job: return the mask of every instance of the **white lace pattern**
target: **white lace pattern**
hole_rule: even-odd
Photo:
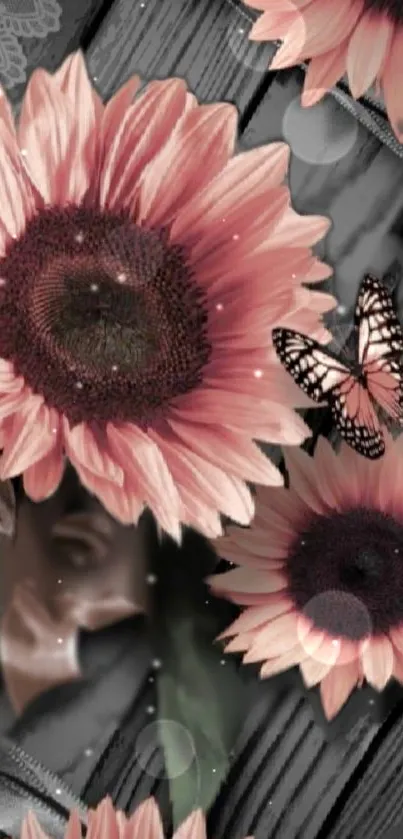
[[[28,38],[45,38],[49,33],[59,31],[62,10],[57,0],[0,0],[0,80],[6,89],[26,81],[27,60],[19,39]]]

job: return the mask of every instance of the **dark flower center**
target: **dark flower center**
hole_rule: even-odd
[[[367,12],[374,12],[387,15],[394,23],[403,23],[403,4],[402,0],[364,0],[364,10]]]
[[[202,371],[210,356],[206,327],[207,315],[204,295],[193,279],[183,248],[169,244],[167,231],[141,229],[124,213],[119,215],[83,208],[45,209],[29,223],[23,236],[12,244],[0,264],[0,357],[11,361],[33,391],[43,395],[47,404],[56,408],[74,424],[82,422],[132,421],[144,428],[162,416],[174,397],[192,390],[201,380]]]
[[[297,608],[313,621],[315,625],[333,636],[342,636],[356,641],[370,634],[387,633],[389,629],[403,621],[403,525],[390,516],[375,510],[365,509],[356,509],[343,513],[336,513],[328,517],[315,515],[310,525],[293,544],[287,560],[287,571],[289,583],[289,593]]]

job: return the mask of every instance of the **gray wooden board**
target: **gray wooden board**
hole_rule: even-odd
[[[56,69],[66,55],[79,46],[83,36],[88,32],[105,4],[105,0],[57,0],[62,10],[59,31],[50,32],[46,37],[41,38],[37,37],[17,38],[19,45],[22,49],[27,62],[26,71],[27,78],[36,67],[42,66],[51,71]],[[14,105],[18,105],[25,89],[25,81],[9,87],[6,80],[9,74],[7,68],[12,57],[8,55],[9,45],[3,32],[4,12],[0,7],[0,80],[5,87],[9,97]],[[32,3],[13,4],[11,0],[7,0],[7,8],[17,16],[18,8],[26,11]]]

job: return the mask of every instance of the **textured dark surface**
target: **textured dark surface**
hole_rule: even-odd
[[[94,0],[63,0],[62,26],[58,33],[24,42],[29,71],[40,63],[51,70],[80,42],[86,50],[90,71],[101,94],[107,97],[134,73],[151,77],[183,76],[201,101],[231,100],[240,110],[240,144],[247,148],[286,137],[292,145],[290,184],[294,205],[300,212],[329,214],[334,227],[319,250],[335,267],[335,277],[331,285],[343,304],[351,305],[364,270],[383,271],[402,252],[402,162],[328,97],[322,105],[301,115],[296,104],[303,80],[300,69],[276,74],[266,72],[271,48],[246,43],[250,22],[239,3],[228,0],[126,0],[107,3]],[[215,839],[240,839],[254,832],[256,839],[391,839],[398,836],[403,813],[400,709],[389,714],[399,696],[393,692],[380,702],[368,690],[353,698],[336,723],[326,726],[314,691],[308,696],[297,677],[258,684],[250,670],[250,709],[235,752],[228,780],[210,813],[210,827]],[[59,691],[38,701],[11,730],[16,740],[93,803],[108,791],[118,805],[130,810],[148,794],[157,792],[169,816],[161,753],[150,733],[146,755],[138,759],[135,744],[156,697],[146,678],[145,648],[125,627],[92,641],[86,683],[78,690]],[[183,594],[202,583],[196,579],[191,549],[184,558]],[[17,104],[24,85],[16,85],[9,93]],[[164,601],[169,616],[169,582]],[[111,740],[101,762],[100,751]]]

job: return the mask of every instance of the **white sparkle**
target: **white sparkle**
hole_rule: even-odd
[[[225,659],[221,659],[220,663],[221,665],[225,665],[226,664],[226,660]]]
[[[239,34],[244,34],[245,30],[242,28],[241,28],[237,31],[239,31]]]
[[[331,642],[333,646],[338,646],[336,647],[340,646],[340,641],[337,639],[332,639],[332,642]]]
[[[75,384],[76,389],[81,390],[83,389],[83,383],[81,381],[77,381]]]
[[[399,548],[395,548],[397,549],[394,549],[394,553],[397,554],[399,554]]]
[[[291,276],[292,276],[292,279],[296,279],[296,275],[297,276],[294,272]]]
[[[216,768],[213,768],[212,771],[212,773],[216,773],[217,769],[216,771]]]
[[[61,578],[57,580],[57,582],[59,585],[63,583],[63,581]]]
[[[239,238],[239,234],[234,234],[232,238],[233,238],[234,242],[235,241],[239,240],[240,236]]]
[[[2,287],[6,285],[6,281],[7,282],[5,278],[1,277],[0,280],[0,286],[2,286]]]
[[[216,308],[217,311],[222,311],[223,309],[223,304],[221,303],[217,303],[215,308]]]
[[[62,790],[60,788],[56,788],[55,790],[55,794],[57,795],[61,795],[62,794]]]
[[[152,665],[154,669],[160,669],[162,665],[162,664],[161,660],[156,658],[152,661]]]
[[[56,427],[52,427],[51,431],[53,435],[54,434],[57,434],[58,430],[58,428]]]
[[[99,290],[99,285],[95,283],[92,283],[90,287],[91,291],[94,292],[98,292]]]
[[[263,371],[260,369],[256,369],[254,372],[254,376],[257,378],[261,378],[263,375]]]
[[[22,148],[21,151],[21,155],[24,157],[26,157],[28,153],[26,148]]]
[[[127,274],[124,272],[120,272],[117,276],[117,280],[119,283],[123,283],[126,282],[127,278]]]
[[[150,705],[146,708],[147,714],[154,714],[156,709],[155,708],[154,706]]]
[[[84,752],[85,757],[91,757],[93,754],[93,749],[91,748],[86,748]]]
[[[115,364],[111,366],[113,367],[111,368],[113,372],[117,372],[118,370],[118,365]]]
[[[57,643],[60,645],[64,643],[64,639],[60,637],[57,639]]]
[[[157,581],[157,577],[156,575],[151,573],[147,575],[146,580],[149,585],[154,585]]]
[[[75,235],[75,241],[79,243],[80,245],[84,240],[84,233],[81,231]]]

